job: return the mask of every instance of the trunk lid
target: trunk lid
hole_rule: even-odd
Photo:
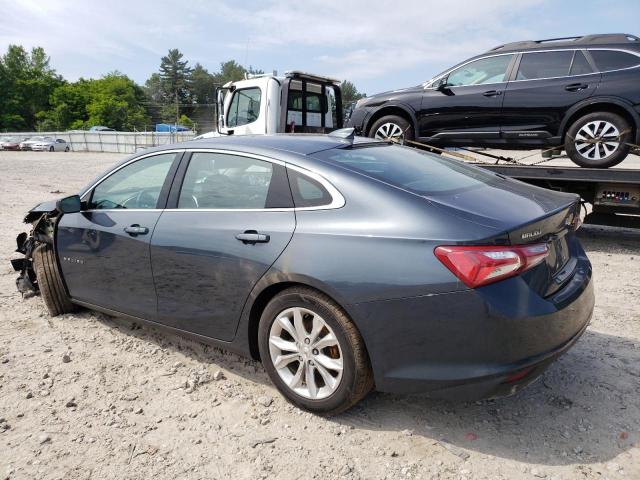
[[[570,278],[576,263],[574,246],[577,241],[573,233],[574,216],[579,214],[580,205],[578,196],[535,187],[509,179],[462,191],[424,196],[436,206],[447,209],[449,213],[474,223],[494,228],[497,234],[491,239],[470,239],[465,243],[478,244],[505,243],[505,238],[510,245],[549,243],[549,254],[544,262],[520,275],[534,290],[544,297],[550,295],[559,289]]]

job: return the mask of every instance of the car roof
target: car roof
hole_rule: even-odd
[[[269,135],[260,135],[224,136],[188,141],[171,145],[171,149],[192,149],[196,148],[227,149],[259,154],[267,150],[274,150],[306,156],[320,151],[354,145],[360,145],[384,142],[364,137],[356,137],[349,139],[328,135],[312,134],[273,134]],[[156,150],[167,150],[167,146]]]
[[[514,42],[497,46],[484,53],[483,55],[490,53],[508,53],[522,51],[528,51],[573,48],[605,47],[625,48],[640,49],[640,38],[630,34],[617,33],[613,34],[601,34],[572,37],[556,38],[540,40],[530,40]]]

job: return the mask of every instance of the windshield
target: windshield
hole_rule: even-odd
[[[464,191],[500,182],[501,178],[492,173],[475,168],[456,160],[452,160],[406,147],[394,146],[370,146],[366,147],[334,149],[317,152],[314,156],[328,162],[368,176],[419,195],[428,195],[447,194]]]

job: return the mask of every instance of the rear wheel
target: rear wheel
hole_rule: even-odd
[[[64,151],[67,152],[71,151],[70,150],[70,147],[68,146],[66,146]]]
[[[33,263],[40,292],[46,306],[51,316],[55,316],[66,313],[70,313],[76,310],[75,306],[68,297],[57,265],[53,248],[47,244],[42,244],[35,249],[33,255]]]
[[[369,131],[369,136],[376,139],[394,141],[403,144],[407,141],[411,141],[415,138],[413,126],[405,118],[394,115],[389,115],[380,118],[372,125]]]
[[[271,300],[262,314],[258,331],[260,355],[266,370],[273,383],[290,402],[299,407],[319,414],[332,415],[346,410],[362,399],[374,387],[371,368],[363,340],[355,326],[341,308],[327,296],[306,287],[286,289]]]
[[[582,167],[601,168],[607,168],[618,164],[624,160],[630,151],[630,147],[627,143],[632,139],[632,129],[627,120],[616,114],[609,112],[594,112],[580,118],[570,126],[566,134],[565,147],[566,152],[573,162]]]

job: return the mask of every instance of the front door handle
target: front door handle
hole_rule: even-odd
[[[483,96],[488,97],[492,97],[499,96],[503,93],[500,91],[495,90],[491,90],[486,92],[485,93],[484,91]]]
[[[269,235],[259,233],[255,230],[246,230],[245,232],[237,234],[235,238],[240,241],[241,241],[245,244],[268,243],[270,239]]]
[[[572,84],[570,84],[564,87],[566,91],[574,92],[586,89],[588,88],[588,84],[576,83]]]
[[[146,227],[142,227],[138,224],[133,224],[133,225],[123,228],[125,232],[132,236],[143,235],[147,234],[150,230]]]

